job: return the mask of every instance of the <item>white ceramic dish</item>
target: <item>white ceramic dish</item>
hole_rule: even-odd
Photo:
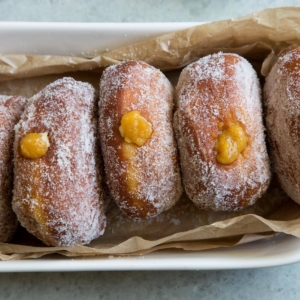
[[[48,256],[42,258],[19,261],[0,261],[0,272],[62,271],[85,271],[108,270],[195,270],[252,268],[276,266],[292,263],[300,261],[300,239],[281,234],[275,238],[255,242],[240,246],[199,252],[169,251],[159,251],[139,257],[124,257],[70,258],[56,255]],[[161,34],[197,25],[196,23],[98,23],[20,23],[0,22],[0,41],[6,41],[0,44],[0,53],[37,54],[67,55],[86,56],[102,53],[109,50],[151,38]]]
[[[0,22],[0,36],[1,40],[6,42],[0,44],[0,53],[21,54],[28,54],[82,56],[88,56],[106,52],[113,49],[149,39],[162,34],[194,26],[201,23],[54,23]]]
[[[196,252],[172,250],[159,251],[142,256],[134,257],[116,257],[112,256],[92,258],[69,258],[57,255],[46,256],[42,258],[18,261],[0,261],[0,272],[41,272],[45,271],[49,272],[68,271],[100,271],[141,270],[208,270],[231,269],[254,268],[278,266],[292,263],[300,261],[300,239],[281,234],[278,236],[268,240],[263,240],[231,248],[225,248]]]

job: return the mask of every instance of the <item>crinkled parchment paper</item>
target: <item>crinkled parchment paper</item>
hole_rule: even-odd
[[[107,66],[125,60],[143,60],[164,71],[173,83],[176,83],[180,69],[190,63],[205,55],[220,51],[237,53],[247,58],[259,73],[266,76],[280,52],[300,44],[300,8],[288,8],[270,9],[248,15],[242,18],[211,23],[167,34],[157,38],[111,51],[93,58],[57,56],[37,56],[0,54],[0,94],[19,94],[30,97],[52,81],[67,75],[79,80],[91,82],[97,89],[101,71]],[[300,206],[291,201],[282,191],[274,178],[271,186],[266,194],[253,206],[235,213],[207,212],[197,209],[191,201],[184,195],[175,207],[153,219],[136,222],[124,217],[112,201],[108,209],[108,222],[105,234],[88,245],[84,246],[58,247],[47,247],[21,228],[11,243],[0,243],[0,260],[11,260],[39,257],[51,253],[58,253],[68,256],[125,255],[138,255],[161,249],[174,248],[189,250],[200,250],[231,246],[271,237],[280,232],[300,237]]]

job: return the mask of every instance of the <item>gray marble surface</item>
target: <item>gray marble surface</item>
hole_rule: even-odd
[[[0,299],[12,300],[17,299],[26,299],[30,300],[41,299],[70,299],[74,300],[85,299],[141,300],[141,299],[158,300],[184,299],[189,300],[250,300],[254,299],[265,300],[288,300],[299,299],[300,295],[300,264],[266,269],[219,271],[208,271],[142,272],[98,272],[56,273],[0,274]]]
[[[0,0],[0,20],[5,21],[45,21],[56,22],[60,21],[65,22],[169,22],[185,22],[212,21],[237,17],[269,7],[292,6],[299,6],[300,2],[296,0],[256,0],[252,1],[240,0],[153,0],[69,0]]]
[[[300,299],[300,264],[265,269],[220,271],[170,272],[105,272],[51,273],[38,273],[0,274],[0,299],[116,299],[222,299],[226,300],[241,299],[245,300],[252,299]],[[7,21],[96,22],[117,22],[210,21],[236,17],[268,7],[291,6],[300,6],[300,1],[280,0],[256,0],[252,1],[194,0],[101,0],[21,0],[0,0],[0,21]]]

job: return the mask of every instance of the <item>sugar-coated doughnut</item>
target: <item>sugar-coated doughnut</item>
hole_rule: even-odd
[[[14,146],[15,172],[13,207],[21,224],[31,233],[48,245],[59,246],[78,244],[86,244],[100,235],[104,232],[106,221],[104,213],[103,194],[100,182],[98,147],[96,106],[97,102],[94,88],[90,84],[76,81],[71,78],[63,78],[49,85],[30,99],[19,122],[15,128],[16,136]]]
[[[280,56],[277,62],[276,62],[266,80],[264,91],[264,97],[266,108],[266,123],[270,145],[271,155],[273,168],[279,179],[281,185],[287,194],[296,202],[300,204],[300,120],[300,48],[296,48]]]
[[[13,150],[12,152],[14,137],[14,125],[18,122],[26,102],[25,98],[18,96],[0,96],[0,242],[7,242],[12,238],[17,228],[18,224],[16,216],[12,209],[12,205],[13,173],[13,165],[12,161],[13,157]]]
[[[270,181],[270,175],[269,162],[265,143],[262,116],[260,85],[256,74],[250,63],[243,58],[235,54],[227,54],[220,53],[204,57],[188,66],[182,71],[176,89],[177,110],[175,114],[174,121],[180,155],[182,176],[185,190],[190,199],[199,207],[207,210],[224,211],[237,210],[254,203],[266,190]]]
[[[109,67],[103,72],[100,82],[99,121],[100,137],[108,186],[111,194],[122,211],[128,216],[136,219],[153,217],[173,206],[182,193],[180,174],[177,158],[177,153],[172,125],[173,93],[173,88],[167,78],[158,70],[143,62],[137,61],[130,61]]]

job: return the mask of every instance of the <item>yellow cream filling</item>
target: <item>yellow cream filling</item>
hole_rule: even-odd
[[[123,115],[121,121],[121,125],[119,128],[120,133],[124,139],[126,143],[133,143],[137,145],[137,146],[141,146],[144,145],[147,140],[151,137],[152,133],[152,126],[150,122],[149,122],[142,116],[141,115],[139,111],[132,111]]]
[[[47,133],[27,133],[22,139],[20,143],[20,147],[21,153],[25,158],[34,159],[39,158],[45,155],[50,145]]]
[[[216,142],[214,148],[217,152],[217,158],[216,156],[218,162],[225,165],[233,163],[234,161],[238,159],[239,155],[243,152],[246,147],[248,142],[248,138],[244,130],[240,124],[237,122],[231,124],[226,128],[219,134]]]

